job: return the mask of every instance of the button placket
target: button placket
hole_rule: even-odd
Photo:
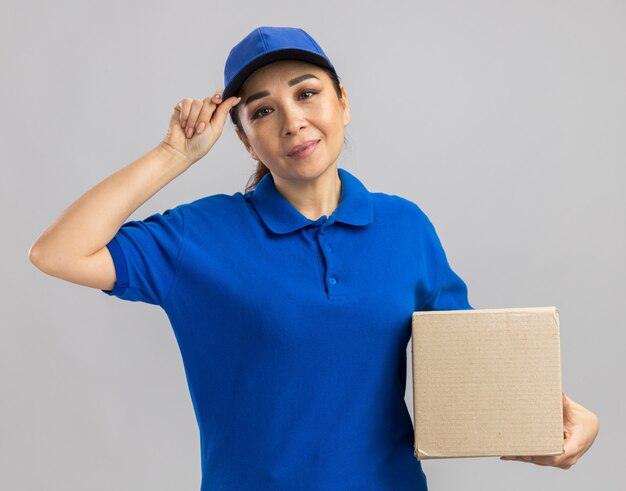
[[[328,222],[320,228],[317,238],[319,243],[319,246],[325,260],[326,269],[324,272],[324,277],[327,293],[329,297],[332,297],[337,285],[338,281],[337,275],[335,270],[336,264],[334,254],[332,253],[333,249],[328,240]]]

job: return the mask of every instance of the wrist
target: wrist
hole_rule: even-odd
[[[189,157],[165,142],[161,141],[154,150],[154,151],[158,159],[162,161],[165,164],[186,168],[190,167],[193,163]]]

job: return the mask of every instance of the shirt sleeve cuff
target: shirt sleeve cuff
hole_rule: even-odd
[[[116,281],[112,290],[100,290],[105,293],[114,296],[122,294],[128,286],[128,269],[125,257],[119,243],[115,237],[105,246],[108,248],[114,263],[116,274]]]

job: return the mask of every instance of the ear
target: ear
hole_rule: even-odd
[[[343,110],[343,115],[344,127],[345,127],[349,124],[350,120],[350,109],[346,91],[344,86],[341,82],[340,84],[342,96],[341,103]]]
[[[252,159],[258,161],[260,160],[257,155],[256,153],[250,144],[248,138],[241,132],[237,126],[235,126],[235,132],[238,137],[242,142],[243,143],[246,150],[250,155]]]

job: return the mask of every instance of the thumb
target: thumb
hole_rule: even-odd
[[[227,116],[230,110],[235,106],[241,101],[241,97],[232,96],[227,99],[217,106],[214,117],[216,123],[219,128],[223,128]]]
[[[570,421],[572,418],[572,410],[573,412],[571,401],[566,395],[563,391],[562,393],[563,415],[564,422],[565,421]]]

